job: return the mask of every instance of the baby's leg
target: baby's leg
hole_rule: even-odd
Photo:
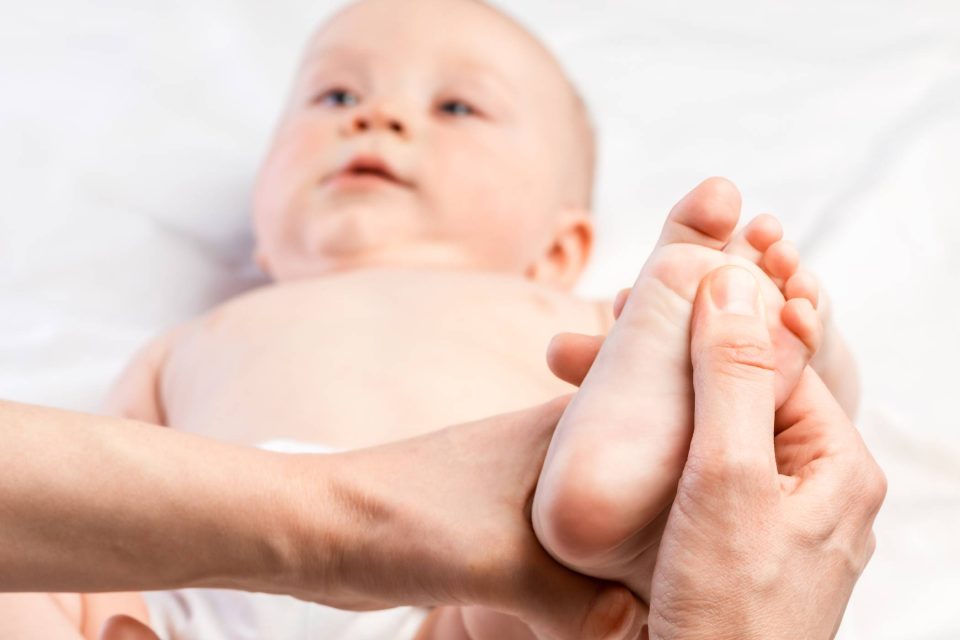
[[[784,401],[819,342],[819,326],[810,299],[785,300],[774,280],[786,282],[798,271],[796,253],[763,218],[751,224],[741,236],[732,236],[739,214],[739,193],[726,181],[712,179],[699,186],[672,209],[657,247],[648,259],[583,384],[560,421],[545,462],[533,504],[533,524],[542,543],[558,560],[583,573],[623,581],[644,598],[657,542],[684,463],[692,429],[693,392],[690,379],[689,326],[693,300],[702,277],[722,265],[735,264],[750,269],[760,285],[777,356],[775,364],[778,402]]]
[[[424,622],[414,640],[536,640],[536,636],[526,624],[516,617],[481,607],[443,607],[434,610]]]
[[[52,594],[38,593],[9,593],[0,595],[0,638],[7,640],[33,640],[39,638],[54,640],[95,640],[99,638],[101,628],[106,620],[115,614],[125,614],[146,623],[148,615],[144,599],[137,593],[109,593],[87,594],[63,593]]]
[[[821,294],[818,311],[824,326],[824,334],[821,347],[811,362],[813,368],[851,419],[856,417],[860,394],[860,389],[858,368],[854,356],[833,320],[830,302],[827,296]],[[809,275],[805,286],[814,286],[815,280]]]
[[[34,593],[11,593],[0,595],[0,638],[15,640],[22,639],[48,638],[52,640],[81,640],[85,637],[80,630],[82,619],[82,609],[79,596],[75,594],[67,594],[68,598],[52,594]]]

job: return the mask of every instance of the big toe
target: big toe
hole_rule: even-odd
[[[712,177],[702,182],[685,196],[671,209],[658,241],[658,246],[676,243],[692,243],[720,250],[728,242],[739,219],[741,204],[741,196],[736,186],[726,178]]]

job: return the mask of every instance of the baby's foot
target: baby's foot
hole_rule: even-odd
[[[778,407],[793,387],[821,338],[815,309],[816,287],[798,286],[798,258],[795,250],[781,239],[780,225],[770,215],[757,218],[738,235],[731,238],[739,216],[740,199],[735,187],[724,179],[708,179],[677,204],[670,213],[657,246],[628,295],[617,300],[618,318],[581,386],[558,425],[544,465],[533,504],[533,525],[541,542],[558,560],[583,573],[624,582],[646,599],[655,549],[685,461],[692,430],[693,390],[691,386],[689,327],[693,300],[703,276],[728,263],[749,268],[759,282],[774,345]],[[799,293],[787,302],[780,289]]]

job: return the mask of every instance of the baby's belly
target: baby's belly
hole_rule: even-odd
[[[529,406],[573,390],[549,373],[543,356],[550,337],[561,330],[598,332],[595,309],[555,291],[531,300],[528,283],[514,290],[495,281],[447,282],[447,275],[434,282],[420,275],[415,279],[347,278],[273,287],[226,305],[200,323],[195,331],[176,345],[163,371],[161,394],[167,422],[172,427],[249,445],[279,436],[323,443],[340,448],[374,445]]]
[[[365,343],[355,337],[341,336],[332,341],[304,335],[296,344],[278,344],[271,353],[245,351],[234,355],[228,362],[212,362],[201,370],[173,372],[165,389],[166,419],[171,426],[224,440],[253,444],[280,436],[321,443],[340,448],[364,446],[402,438],[538,403],[570,390],[562,383],[552,380],[544,364],[528,362],[526,366],[509,366],[520,358],[447,340],[427,341],[421,336],[396,333]],[[383,347],[384,341],[397,344]]]

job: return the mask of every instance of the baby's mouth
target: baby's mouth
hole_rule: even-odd
[[[413,186],[409,181],[397,176],[387,163],[375,156],[358,156],[326,178],[323,182],[344,186],[351,185],[376,184],[385,182],[398,186],[409,188]]]

